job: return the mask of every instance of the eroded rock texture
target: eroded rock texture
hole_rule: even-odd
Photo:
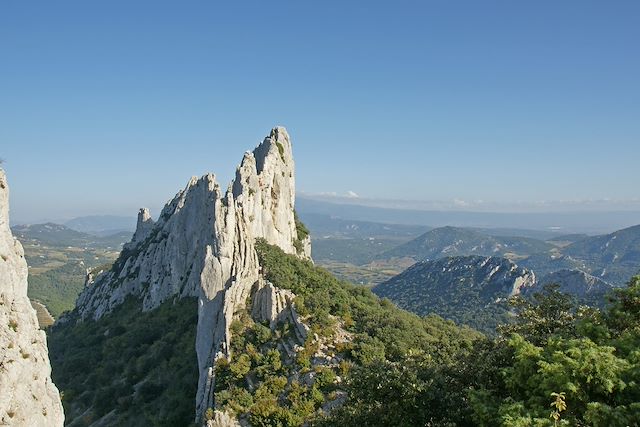
[[[87,284],[77,303],[77,312],[83,318],[98,318],[120,304],[129,296],[141,298],[144,310],[153,309],[169,298],[196,295],[199,299],[199,314],[196,345],[200,374],[196,403],[197,419],[201,419],[207,408],[213,407],[214,363],[218,357],[228,357],[230,337],[229,329],[234,313],[245,304],[260,276],[255,244],[256,238],[262,238],[289,253],[310,258],[310,242],[307,235],[301,240],[297,234],[294,215],[295,193],[294,164],[289,136],[284,128],[278,127],[252,152],[247,152],[236,172],[235,178],[227,190],[223,191],[212,174],[190,180],[185,189],[166,205],[154,224],[147,211],[141,209],[138,220],[138,229],[111,270],[100,274]]]
[[[9,189],[4,171],[0,168],[0,425],[36,427],[62,426],[64,421],[63,410],[59,393],[50,377],[51,371],[45,333],[39,329],[36,314],[27,296],[27,267],[22,246],[12,235],[9,226]]]

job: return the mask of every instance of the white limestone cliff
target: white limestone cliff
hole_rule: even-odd
[[[100,274],[87,284],[77,303],[77,311],[82,318],[99,318],[131,296],[141,298],[144,310],[152,309],[172,297],[197,296],[199,301],[196,346],[200,374],[196,402],[197,419],[201,420],[206,409],[213,407],[214,367],[215,359],[229,356],[229,328],[235,312],[242,307],[260,277],[258,259],[255,249],[255,240],[260,237],[288,253],[310,258],[310,241],[307,236],[302,242],[298,238],[294,216],[295,194],[294,164],[290,139],[285,129],[278,126],[253,152],[245,153],[234,180],[224,193],[212,174],[191,179],[186,188],[164,207],[157,222],[152,223],[147,211],[141,211],[133,240],[125,246],[121,255],[111,270]]]
[[[9,226],[9,189],[4,171],[0,168],[0,425],[34,427],[63,426],[64,416],[59,393],[50,377],[51,371],[45,333],[39,329],[36,314],[27,296],[27,266],[21,244],[12,235]]]
[[[126,249],[130,249],[136,246],[147,238],[151,232],[155,223],[152,219],[148,208],[141,208],[138,214],[136,230],[130,242],[129,242],[123,247]]]

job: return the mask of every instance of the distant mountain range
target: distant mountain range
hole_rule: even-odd
[[[125,242],[131,239],[132,232],[121,231],[105,236],[100,236],[78,231],[63,225],[51,223],[44,224],[24,225],[18,225],[11,228],[13,233],[21,242],[31,241],[54,247],[66,247],[70,246],[74,247],[103,248],[105,249],[110,248],[119,250]]]
[[[606,306],[606,295],[617,286],[621,286],[640,271],[640,226],[633,226],[610,234],[592,237],[581,235],[559,236],[548,241],[519,237],[496,237],[465,228],[447,227],[433,229],[397,247],[379,254],[378,259],[411,259],[418,262],[406,270],[373,288],[374,292],[380,296],[389,298],[402,308],[424,315],[433,312],[458,323],[465,324],[486,332],[494,331],[496,325],[508,320],[509,308],[502,302],[510,295],[521,292],[526,297],[550,284],[559,285],[559,291],[572,295],[577,303],[602,307]]]
[[[469,229],[448,226],[431,230],[412,240],[389,251],[380,254],[378,258],[382,259],[410,257],[417,261],[435,259],[449,256],[466,255],[499,256],[520,259],[536,253],[547,252],[556,247],[550,243],[535,239],[523,237],[511,237],[491,236]]]
[[[385,223],[420,225],[431,227],[453,226],[478,228],[525,229],[543,231],[557,235],[576,233],[600,234],[631,226],[640,222],[640,211],[611,211],[522,213],[478,212],[459,210],[426,210],[369,206],[358,200],[336,203],[299,194],[296,201],[296,209],[302,218],[308,213],[329,215],[344,219]]]
[[[559,270],[579,270],[615,285],[622,285],[640,270],[640,226],[633,226],[610,234],[590,237],[581,235],[562,236],[546,241],[522,237],[510,237],[492,236],[469,229],[453,227],[444,227],[431,230],[406,243],[377,255],[377,259],[410,258],[416,261],[429,260],[450,256],[474,255],[491,256],[500,256],[514,260],[520,265],[536,272],[540,277]]]
[[[95,216],[88,216],[78,217],[65,222],[64,225],[74,230],[95,235],[102,236],[112,235],[121,232],[128,232],[131,234],[135,231],[136,225],[136,217],[134,216],[97,215]]]
[[[337,238],[391,238],[395,237],[403,239],[406,238],[412,238],[430,229],[430,227],[419,225],[411,225],[384,223],[344,219],[332,215],[311,213],[305,213],[300,215],[301,219],[311,231],[313,237],[317,239],[330,237]]]
[[[611,284],[579,270],[561,270],[551,273],[539,280],[531,270],[523,268],[504,258],[475,256],[453,256],[430,261],[420,261],[398,275],[372,288],[378,296],[388,298],[402,308],[423,316],[434,313],[460,324],[464,324],[487,333],[493,333],[498,324],[508,323],[511,309],[506,301],[510,296],[521,294],[526,298],[543,290],[544,286],[553,284],[558,285],[561,292],[572,295],[578,304],[602,307],[606,305],[606,295],[614,288]]]
[[[522,261],[521,265],[532,269],[541,275],[564,269],[578,269],[614,285],[622,285],[640,271],[640,225],[619,230],[609,234],[583,238],[559,249],[558,253],[544,253],[536,254]]]

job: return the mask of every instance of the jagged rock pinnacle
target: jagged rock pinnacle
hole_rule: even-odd
[[[289,135],[283,127],[277,127],[251,152],[245,154],[227,191],[223,193],[213,174],[195,178],[164,207],[157,222],[153,223],[147,211],[140,211],[136,233],[110,271],[100,274],[85,289],[78,299],[76,311],[84,318],[92,317],[97,319],[121,303],[130,295],[139,297],[145,310],[154,308],[172,296],[196,296],[200,299],[196,345],[200,375],[196,401],[198,417],[213,404],[213,368],[215,359],[229,356],[229,326],[236,309],[243,306],[253,286],[260,278],[258,260],[254,245],[257,238],[261,238],[289,253],[310,259],[309,237],[299,242],[294,216],[295,194],[295,167]]]
[[[27,266],[21,244],[12,235],[9,226],[9,189],[4,171],[0,168],[0,424],[12,426],[62,426],[64,421],[63,410],[58,390],[52,382],[50,376],[51,372],[45,334],[38,326],[36,315],[27,296]]]

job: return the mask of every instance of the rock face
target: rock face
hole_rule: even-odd
[[[215,410],[214,414],[212,419],[206,422],[206,427],[240,427],[240,425],[236,419],[228,413],[226,412]]]
[[[58,390],[52,382],[50,376],[51,370],[48,355],[45,332],[39,329],[35,312],[27,296],[27,266],[21,244],[12,236],[9,226],[9,191],[4,171],[0,169],[0,365],[0,424],[12,426],[62,426],[64,421],[63,410]]]
[[[141,208],[138,214],[136,230],[133,236],[131,241],[124,246],[124,250],[135,248],[138,244],[142,242],[148,237],[152,230],[154,225],[154,222],[151,217],[150,212],[148,208]]]
[[[251,316],[257,322],[268,322],[272,330],[279,322],[289,322],[292,326],[298,342],[303,343],[307,337],[309,332],[309,327],[301,321],[294,304],[295,294],[288,290],[278,288],[269,282],[260,279],[254,286],[252,294]]]
[[[216,358],[229,356],[229,327],[235,312],[244,305],[260,275],[254,240],[261,238],[291,254],[310,258],[310,238],[299,239],[294,216],[295,192],[294,164],[289,136],[284,128],[278,127],[252,152],[246,152],[230,186],[224,193],[212,174],[195,178],[164,207],[157,222],[153,223],[147,211],[141,210],[138,220],[138,228],[131,242],[127,244],[111,270],[100,274],[87,284],[77,303],[77,311],[82,318],[99,318],[131,296],[141,299],[144,310],[152,309],[170,298],[196,295],[199,299],[199,312],[196,348],[200,373],[196,403],[197,419],[201,420],[206,409],[213,407],[214,365]]]

